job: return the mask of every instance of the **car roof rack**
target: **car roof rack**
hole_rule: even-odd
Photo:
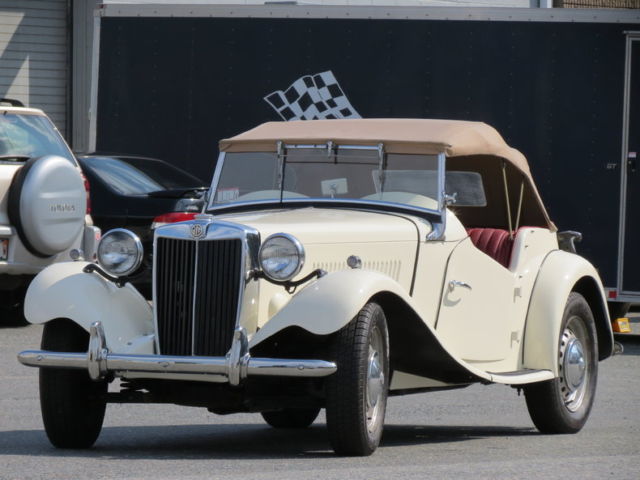
[[[7,103],[14,107],[24,107],[24,104],[20,101],[15,99],[3,98],[1,99],[0,100],[0,104],[3,103]]]

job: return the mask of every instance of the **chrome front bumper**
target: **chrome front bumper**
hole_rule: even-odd
[[[112,373],[125,378],[128,373],[142,374],[147,373],[157,378],[158,374],[165,374],[173,379],[193,380],[195,376],[202,376],[203,381],[226,382],[234,386],[238,385],[248,376],[305,377],[325,377],[337,371],[336,363],[321,360],[262,358],[250,358],[247,335],[242,326],[236,329],[231,349],[225,357],[207,357],[117,354],[108,352],[101,322],[95,322],[90,328],[90,337],[88,353],[75,353],[29,350],[18,353],[18,359],[23,365],[45,368],[61,368],[86,370],[92,380],[97,381]]]

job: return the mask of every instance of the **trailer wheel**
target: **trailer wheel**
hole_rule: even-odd
[[[630,309],[631,304],[624,302],[608,302],[608,306],[610,318],[611,322],[618,318],[625,317]]]
[[[262,412],[261,414],[267,424],[278,429],[301,429],[309,427],[312,424],[319,414],[320,408],[307,408],[303,409],[286,409],[275,411]]]
[[[327,425],[332,447],[337,454],[364,456],[372,454],[379,444],[382,435],[387,399],[389,375],[389,360],[388,333],[384,312],[378,304],[371,302],[364,306],[355,318],[337,333],[332,345],[332,355],[337,363],[337,372],[327,378],[326,389],[326,409]]]
[[[46,433],[51,443],[58,448],[67,448],[82,449],[91,447],[99,435],[102,427],[106,406],[107,380],[93,382],[86,371],[65,369],[41,368],[39,376],[41,410]],[[89,336],[81,327],[66,319],[58,319],[47,323],[44,327],[41,345],[43,350],[63,352],[87,352]]]
[[[593,316],[590,307],[582,295],[572,292],[568,298],[564,313],[559,342],[558,353],[559,378],[526,386],[524,390],[528,409],[533,422],[541,433],[577,433],[587,421],[594,401],[597,379],[598,357],[597,338]]]

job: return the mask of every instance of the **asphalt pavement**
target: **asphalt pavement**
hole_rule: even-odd
[[[478,385],[459,390],[390,398],[383,442],[374,456],[363,458],[339,458],[331,452],[322,415],[305,431],[273,430],[257,414],[213,415],[202,409],[165,405],[109,405],[102,434],[93,449],[82,451],[57,450],[50,445],[42,428],[39,408],[37,370],[19,365],[15,356],[21,349],[38,348],[41,331],[40,326],[0,327],[0,480],[27,479],[138,479],[143,480],[182,479],[341,479],[546,479],[639,479],[640,475],[640,336],[622,337],[626,353],[601,363],[596,401],[590,420],[580,433],[573,435],[541,435],[534,429],[527,412],[524,397],[509,387],[496,385]]]

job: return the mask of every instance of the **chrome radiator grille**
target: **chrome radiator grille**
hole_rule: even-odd
[[[160,353],[166,355],[224,356],[230,348],[236,321],[240,290],[240,275],[242,271],[242,240],[234,239],[197,241],[159,237],[157,241],[155,266],[155,305]]]

